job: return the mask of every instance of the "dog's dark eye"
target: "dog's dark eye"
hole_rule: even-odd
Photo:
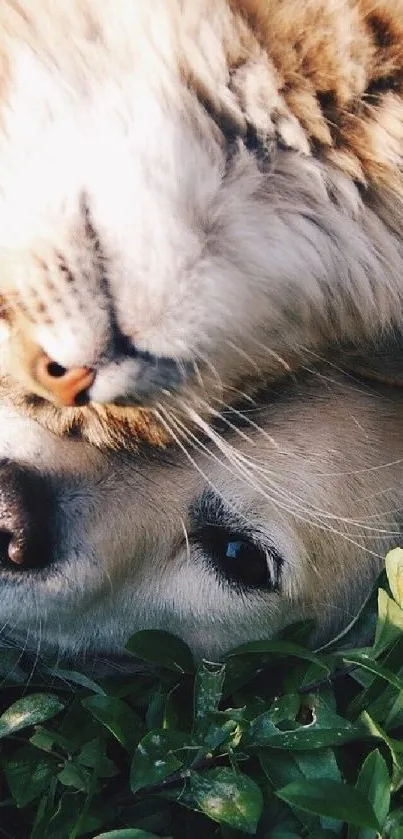
[[[282,559],[275,549],[264,547],[243,534],[234,532],[218,526],[206,525],[197,535],[195,541],[211,559],[213,565],[219,574],[230,583],[246,588],[255,588],[273,591],[278,591]]]

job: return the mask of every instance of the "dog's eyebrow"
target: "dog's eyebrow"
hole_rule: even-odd
[[[212,489],[208,488],[196,499],[189,505],[189,517],[192,529],[195,533],[206,525],[210,525],[217,526],[249,535],[252,535],[252,529],[249,525],[244,515],[229,504],[224,501],[223,497],[215,493]]]

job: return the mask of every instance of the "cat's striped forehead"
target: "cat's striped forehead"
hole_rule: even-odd
[[[396,176],[400,162],[399,144],[402,138],[403,44],[403,0],[258,0],[158,0],[151,5],[124,0],[119,5],[119,15],[110,0],[69,0],[55,4],[49,0],[30,0],[26,3],[4,0],[0,12],[0,39],[1,83],[5,92],[10,75],[7,69],[14,51],[26,46],[89,88],[105,73],[111,77],[125,71],[138,72],[142,64],[152,75],[158,61],[164,62],[168,73],[178,71],[204,103],[242,130],[249,119],[268,131],[289,122],[284,131],[291,141],[310,148],[311,154],[321,154],[354,178],[386,181],[391,172]]]

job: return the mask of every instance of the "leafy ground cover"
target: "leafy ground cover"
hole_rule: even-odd
[[[35,672],[28,683],[14,652],[2,651],[3,686],[0,696],[0,837],[7,839],[150,839],[161,836],[176,839],[237,839],[246,835],[269,839],[331,839],[337,836],[349,839],[403,839],[403,550],[397,549],[387,556],[386,573],[349,632],[316,654],[305,645],[311,626],[301,624],[290,627],[277,639],[252,643],[231,651],[221,663],[203,662],[196,667],[189,649],[180,640],[160,632],[140,632],[131,639],[129,649],[145,663],[143,674],[96,683],[72,671]],[[372,646],[357,649],[353,642],[372,619],[376,625]]]

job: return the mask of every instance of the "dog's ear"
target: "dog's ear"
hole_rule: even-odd
[[[351,373],[370,380],[375,380],[386,385],[398,387],[403,387],[403,332],[395,332],[379,336],[375,341],[359,347],[346,347],[342,354],[338,354],[338,359],[343,369]]]

